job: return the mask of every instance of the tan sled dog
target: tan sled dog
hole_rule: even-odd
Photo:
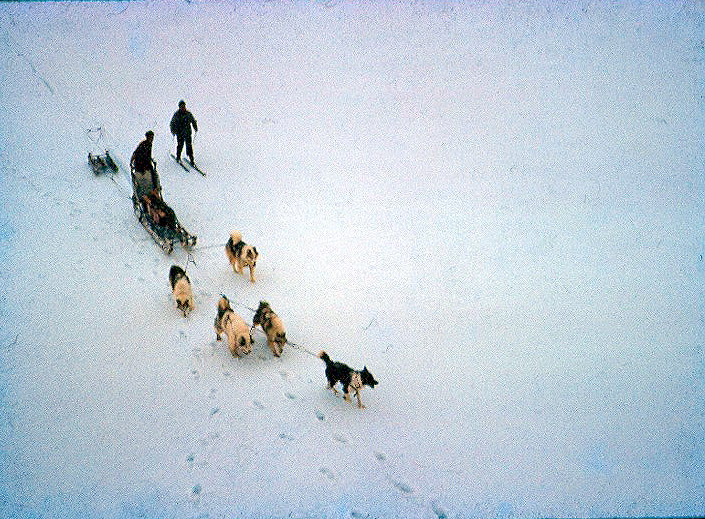
[[[282,320],[272,310],[269,304],[265,301],[261,301],[257,310],[253,318],[253,322],[252,329],[259,325],[266,334],[269,346],[272,352],[275,357],[280,357],[283,351],[283,345],[287,342],[285,329]]]
[[[250,330],[244,320],[233,311],[228,300],[225,296],[221,296],[218,305],[218,312],[215,319],[214,325],[218,341],[222,340],[222,334],[225,333],[228,337],[228,343],[229,349],[232,355],[239,357],[243,354],[249,354],[252,350],[253,339]]]
[[[253,246],[248,245],[242,241],[242,234],[238,231],[232,231],[228,242],[225,247],[226,255],[234,271],[240,274],[243,272],[245,267],[249,268],[251,282],[255,282],[254,272],[258,256],[257,249]]]
[[[169,273],[169,277],[174,299],[176,303],[177,309],[181,311],[186,318],[189,313],[195,309],[192,287],[189,279],[184,270],[180,267],[176,265],[172,265]]]

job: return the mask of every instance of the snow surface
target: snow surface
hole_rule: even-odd
[[[3,3],[0,8],[0,518],[267,517],[388,518],[705,515],[704,223],[703,130],[705,5],[701,2],[361,2],[279,2]],[[247,322],[260,299],[267,299],[285,322],[290,340],[358,368],[367,365],[381,383],[363,391],[363,411],[326,391],[323,361],[288,346],[280,360],[272,357],[260,332],[252,355],[236,360],[215,337],[213,323],[219,293],[227,293]],[[109,144],[124,164],[148,128],[157,132],[154,148],[166,199],[200,242],[191,259],[181,248],[166,257],[133,216],[126,176],[93,177],[85,156]],[[195,156],[209,176],[188,174],[170,160],[169,118],[183,97],[199,122]],[[232,272],[221,249],[233,228],[260,251],[256,284]],[[175,310],[167,278],[173,262],[189,268],[198,309],[186,320]],[[102,126],[105,138],[94,145],[85,130]]]

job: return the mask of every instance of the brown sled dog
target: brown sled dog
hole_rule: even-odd
[[[169,273],[169,277],[174,299],[176,303],[177,309],[181,311],[186,318],[189,313],[195,309],[192,287],[189,279],[184,270],[180,267],[176,265],[172,265]]]
[[[244,320],[233,311],[228,300],[225,296],[221,296],[218,305],[218,310],[214,324],[216,335],[218,341],[222,340],[222,334],[225,333],[228,337],[228,344],[230,352],[235,356],[239,357],[243,354],[249,354],[252,350],[252,344],[254,341],[247,325]]]
[[[250,277],[250,282],[255,282],[254,272],[258,256],[257,249],[253,246],[248,245],[242,241],[242,237],[240,231],[232,231],[228,242],[225,247],[226,255],[234,271],[241,274],[245,267],[249,267]]]
[[[268,344],[272,352],[275,357],[280,357],[283,351],[283,345],[287,342],[285,329],[282,320],[272,310],[269,304],[265,301],[261,301],[253,319],[252,329],[259,325],[265,333],[267,337]]]

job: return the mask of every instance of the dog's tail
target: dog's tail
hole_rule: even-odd
[[[230,238],[232,242],[233,246],[241,241],[242,241],[242,236],[240,231],[234,230],[230,232]]]
[[[328,364],[332,361],[331,360],[329,356],[325,351],[321,351],[318,355],[318,357],[322,359],[326,364]]]

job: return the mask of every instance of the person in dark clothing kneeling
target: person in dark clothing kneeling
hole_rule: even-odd
[[[179,108],[174,114],[171,120],[170,125],[171,133],[176,136],[177,142],[176,159],[180,162],[181,153],[185,143],[186,147],[186,153],[192,165],[195,165],[192,143],[191,125],[195,132],[198,131],[197,123],[192,113],[187,110],[185,101],[181,100],[179,103]]]

